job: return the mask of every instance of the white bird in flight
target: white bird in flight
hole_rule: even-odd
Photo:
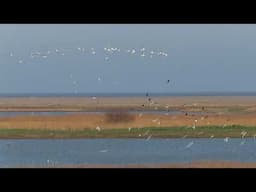
[[[146,140],[147,140],[147,141],[151,139],[152,135],[149,135]]]
[[[230,137],[227,137],[223,140],[226,142],[228,142],[229,138]]]
[[[96,128],[97,131],[100,131],[101,129],[98,125]]]
[[[242,131],[241,133],[242,137],[243,139],[247,133],[246,131]]]
[[[240,145],[244,145],[245,143],[245,141],[241,141]]]
[[[194,143],[193,141],[191,142],[185,146],[187,147],[185,148],[190,148]]]

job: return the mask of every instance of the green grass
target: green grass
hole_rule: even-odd
[[[227,112],[234,113],[240,113],[244,112],[247,108],[245,107],[229,107],[228,109],[227,107]]]
[[[192,129],[191,127],[154,127],[136,128],[132,128],[130,132],[128,129],[108,129],[99,131],[95,130],[86,129],[82,130],[54,130],[32,129],[0,129],[0,138],[3,139],[18,138],[16,139],[31,138],[86,138],[147,138],[150,134],[154,138],[180,138],[184,137],[191,138],[208,138],[212,136],[212,135],[216,138],[221,138],[228,137],[239,138],[242,136],[241,133],[243,131],[248,133],[244,137],[254,137],[256,134],[256,126],[253,127],[233,125],[224,127],[222,126],[208,126],[196,127],[196,129]]]

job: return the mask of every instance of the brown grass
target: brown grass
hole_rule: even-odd
[[[75,129],[79,130],[84,129],[94,129],[98,126],[105,129],[120,128],[127,128],[131,127],[135,128],[146,127],[163,127],[188,126],[192,127],[195,123],[197,119],[196,126],[215,125],[235,125],[256,126],[256,114],[244,115],[235,114],[229,115],[210,115],[206,116],[198,115],[191,116],[179,115],[167,115],[147,114],[141,115],[143,116],[135,115],[131,116],[126,114],[110,114],[104,115],[90,114],[74,115],[52,116],[30,116],[8,117],[0,117],[0,128],[4,128],[39,129],[51,129],[70,130]]]

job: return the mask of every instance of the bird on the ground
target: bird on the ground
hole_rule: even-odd
[[[157,118],[157,119],[152,120],[152,122],[156,122],[160,119]]]

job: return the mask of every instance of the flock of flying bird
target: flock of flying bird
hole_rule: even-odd
[[[129,55],[133,55],[135,56],[152,58],[157,56],[160,57],[167,57],[168,55],[169,54],[163,51],[159,51],[150,49],[148,50],[145,48],[136,49],[136,48],[125,49],[121,49],[116,47],[105,47],[98,52],[102,51],[105,53],[104,60],[109,61],[111,56],[113,56],[121,53],[125,53]],[[96,55],[97,53],[95,48],[94,48],[75,47],[77,48],[56,48],[51,50],[43,51],[34,51],[30,52],[30,56],[29,54],[30,59],[39,58],[47,59],[50,55],[57,54],[63,56],[64,56],[69,53],[80,53],[92,55]],[[18,63],[24,63],[24,59],[19,58]],[[14,57],[16,55],[12,52],[10,52],[10,57]]]
[[[99,49],[96,52],[96,48],[95,48],[74,47],[76,48],[56,48],[50,49],[43,51],[32,51],[30,52],[28,57],[24,58],[17,57],[18,59],[17,63],[21,64],[25,63],[25,60],[30,59],[46,59],[53,55],[62,56],[68,55],[73,53],[74,54],[90,55],[94,56],[97,55],[101,55],[101,57],[103,52],[104,61],[109,62],[110,62],[111,58],[117,56],[122,53],[127,54],[131,56],[136,56],[144,58],[145,57],[149,58],[158,57],[167,57],[169,53],[162,51],[157,50],[142,48],[133,48],[123,49],[115,47],[106,47]],[[73,92],[78,93],[79,82],[78,84],[78,82],[73,75],[71,73],[69,77],[75,89]],[[15,57],[16,55],[12,52],[10,52],[9,55],[11,57]],[[102,81],[102,77],[98,77],[96,81],[101,82]],[[171,81],[169,80],[166,82],[168,83]]]
[[[97,50],[94,48],[74,47],[76,48],[56,48],[50,49],[43,51],[32,51],[30,52],[28,57],[26,58],[16,57],[18,60],[17,62],[20,64],[26,63],[25,60],[30,59],[30,60],[39,59],[47,59],[51,56],[55,55],[63,56],[72,54],[91,55],[93,56],[98,55],[103,55],[99,53],[103,53],[104,60],[107,62],[110,62],[111,58],[118,55],[123,53],[132,56],[136,56],[144,58],[145,57],[151,58],[156,57],[166,57],[169,55],[166,52],[157,50],[142,48],[138,49],[138,48],[123,49],[115,47],[105,47]],[[73,75],[74,74],[70,74],[70,79],[75,89],[74,92],[78,94],[78,90],[79,84],[78,82]],[[12,52],[9,53],[10,57],[14,57],[17,56]],[[102,81],[102,77],[98,77],[96,81],[101,82]],[[171,82],[168,79],[167,83]],[[117,82],[113,83],[117,85]]]

